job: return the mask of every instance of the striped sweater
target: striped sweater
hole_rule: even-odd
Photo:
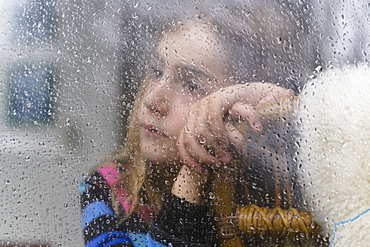
[[[170,193],[165,194],[162,210],[159,215],[155,215],[150,211],[149,207],[144,207],[139,209],[140,214],[131,215],[123,221],[124,215],[118,217],[111,202],[112,192],[125,213],[130,210],[130,205],[127,201],[127,193],[122,187],[117,185],[120,181],[116,167],[110,166],[104,166],[92,173],[82,181],[80,189],[81,198],[82,220],[82,227],[86,245],[88,247],[141,246],[215,246],[216,239],[215,235],[213,218],[209,216],[209,209],[207,206],[191,204],[180,199]]]

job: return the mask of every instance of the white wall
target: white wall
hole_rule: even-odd
[[[0,22],[0,141],[0,241],[11,241],[20,243],[37,242],[45,242],[55,246],[82,246],[82,235],[80,223],[80,211],[78,199],[78,185],[84,173],[117,147],[117,125],[118,115],[116,107],[119,95],[117,69],[117,41],[119,34],[115,32],[116,28],[110,20],[115,20],[111,12],[116,10],[109,5],[77,1],[60,1],[56,7],[59,18],[56,38],[51,42],[39,45],[31,45],[17,46],[12,36],[16,21],[14,14],[17,8],[28,1],[3,0],[0,5]],[[58,78],[56,85],[57,101],[55,107],[55,121],[47,126],[25,127],[13,126],[6,121],[7,87],[9,66],[17,62],[36,62],[45,60],[54,63]]]

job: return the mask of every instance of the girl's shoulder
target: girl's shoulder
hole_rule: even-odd
[[[115,166],[112,164],[106,164],[97,168],[95,173],[98,173],[110,187],[114,188],[115,187],[120,183],[122,182],[119,175],[119,168]]]
[[[80,183],[80,193],[87,192],[87,191],[91,192],[96,191],[102,189],[108,190],[117,186],[120,182],[120,180],[118,172],[118,168],[111,164],[105,164],[107,165],[102,165],[97,167],[93,169],[89,172],[85,174],[81,182]]]
[[[119,173],[119,168],[113,164],[109,163],[107,163],[94,168],[89,172],[85,174],[83,179],[82,181],[82,185],[87,183],[92,184],[105,184],[110,187],[114,188],[118,186],[118,184],[122,183]],[[81,189],[85,189],[83,185]]]
[[[128,172],[123,170],[114,163],[107,163],[97,167],[88,174],[82,182],[80,190],[81,194],[88,192],[90,197],[102,199],[112,204],[112,207],[117,206],[124,215],[129,215],[132,213],[136,215],[147,223],[153,219],[153,213],[148,205],[142,205],[139,203],[133,203],[132,193],[127,189],[126,182],[122,179],[121,172]]]
[[[113,165],[106,165],[100,166],[95,168],[88,173],[84,175],[83,179],[80,183],[79,191],[81,196],[86,199],[86,203],[90,203],[98,201],[103,201],[109,203],[112,197],[112,189],[118,185],[119,181],[118,171]]]
[[[128,202],[127,198],[129,193],[125,189],[124,184],[119,173],[120,170],[121,169],[114,164],[110,163],[106,163],[97,167],[91,171],[87,174],[81,184],[80,188],[80,192],[82,193],[87,191],[91,194],[95,194],[101,198],[105,197],[109,198],[109,201],[112,201],[112,197],[118,200],[126,213],[130,211],[131,206]]]

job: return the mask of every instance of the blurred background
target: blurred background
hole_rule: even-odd
[[[162,23],[202,13],[213,16],[221,15],[227,24],[235,8],[246,8],[253,12],[253,7],[258,1],[238,1],[226,0],[215,3],[211,1],[136,1],[45,0],[0,0],[0,9],[0,74],[0,246],[9,243],[43,243],[53,246],[83,246],[78,191],[80,181],[87,172],[124,142],[125,126],[134,96],[149,60],[148,55],[153,47],[157,29]],[[307,1],[275,2],[292,12],[294,16],[307,22],[311,29],[302,30],[311,42],[309,48],[310,59],[301,79],[302,84],[318,71],[348,63],[368,62],[370,48],[369,37],[370,5],[365,1],[331,1],[320,3]]]

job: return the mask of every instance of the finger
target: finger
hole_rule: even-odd
[[[184,139],[185,147],[187,151],[191,156],[194,160],[195,159],[198,163],[203,164],[213,165],[221,162],[215,156],[211,154],[212,150],[206,147],[205,145],[201,144],[199,139],[197,138],[204,138],[200,136],[198,137],[189,133],[184,132]]]
[[[220,124],[222,124],[222,128],[220,127],[215,128],[211,128],[214,124],[215,123],[209,124],[211,131],[207,138],[206,142],[204,143],[207,148],[209,153],[210,150],[213,151],[214,155],[220,163],[228,163],[230,162],[232,158],[230,154],[227,150],[230,144],[230,142],[224,126],[224,122],[220,120]],[[219,118],[222,119],[222,117]]]
[[[258,113],[253,106],[250,105],[245,103],[240,102],[236,102],[232,107],[229,112],[232,119],[240,119],[240,118],[248,122],[249,126],[253,131],[257,132],[261,132],[263,129],[260,117]]]
[[[196,141],[210,149],[213,147],[216,142],[216,140],[215,136],[211,131],[211,125],[214,123],[209,122],[208,118],[207,117],[206,111],[204,109],[199,111],[197,119],[192,121],[188,121],[189,124],[191,129],[193,129],[192,133],[196,133],[193,135],[194,141]]]
[[[209,128],[212,139],[213,137],[213,141],[211,144],[218,150],[215,152],[222,156],[223,152],[227,150],[227,148],[229,145],[229,141],[224,128],[224,116],[227,110],[225,109],[228,109],[224,107],[225,103],[218,101],[215,102],[209,101],[208,110],[208,114],[206,117],[209,124]]]
[[[209,153],[205,146],[199,143],[197,139],[194,138],[194,135],[191,135],[189,132],[183,131],[182,132],[179,137],[178,142],[178,148],[180,156],[184,163],[192,169],[197,172],[202,172],[204,165],[210,166],[211,165],[216,165],[221,162],[214,156]]]
[[[219,162],[215,162],[213,165],[216,167],[219,167],[221,163],[222,164],[226,164],[229,163],[232,159],[232,155],[226,150],[222,149],[224,148],[219,148],[214,151],[215,152],[215,156]]]
[[[192,170],[198,173],[201,173],[203,169],[202,168],[200,164],[194,160],[185,147],[184,138],[184,131],[181,131],[178,137],[177,146],[179,152],[180,160],[187,166]]]
[[[185,147],[190,149],[188,150],[193,150],[192,153],[196,157],[195,151],[205,149],[209,155],[211,150],[214,150],[216,145],[215,135],[211,133],[210,126],[213,125],[207,121],[207,115],[203,112],[208,112],[201,109],[197,109],[197,114],[191,114],[188,120],[187,127],[187,132],[183,134],[184,138],[184,142],[188,145]],[[214,157],[213,155],[210,156]],[[198,154],[201,155],[203,154]]]
[[[286,97],[290,97],[294,95],[294,91],[292,89],[288,89],[286,90],[282,90],[275,92],[271,94],[270,94],[262,99],[261,100],[257,105],[258,106],[259,106],[273,102],[281,98]]]
[[[215,107],[215,105],[210,106],[209,102],[208,100],[202,108],[197,108],[196,114],[192,114],[188,121],[190,133],[196,133],[192,135],[183,134],[186,138],[185,143],[189,144],[188,150],[191,150],[192,157],[202,163],[214,165],[221,163],[228,163],[231,159],[231,155],[227,151],[228,143],[227,136],[223,127],[223,116],[224,114],[220,107]],[[214,127],[218,125],[222,127]]]
[[[226,132],[229,138],[231,144],[238,153],[239,154],[244,154],[246,143],[245,144],[245,139],[242,133],[232,124],[228,122],[224,124],[226,125],[225,126]]]

